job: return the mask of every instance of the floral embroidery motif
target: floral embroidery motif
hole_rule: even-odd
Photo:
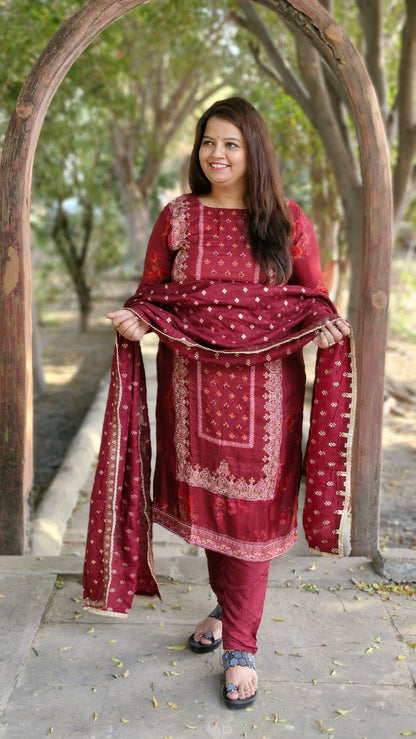
[[[202,365],[198,361],[197,366],[197,399],[198,433],[199,437],[210,441],[215,444],[219,445],[243,448],[253,448],[254,442],[254,427],[256,367],[252,367],[243,372],[231,371],[215,365]]]
[[[298,536],[298,530],[296,526],[290,530],[287,535],[278,537],[270,541],[254,541],[232,540],[228,537],[216,532],[208,530],[195,524],[191,525],[172,517],[166,512],[159,509],[154,510],[153,520],[183,538],[189,543],[249,561],[262,561],[280,556],[296,543]]]
[[[187,198],[180,196],[169,204],[171,215],[171,239],[172,247],[176,254],[172,269],[172,281],[181,283],[187,279],[187,263],[189,251],[189,240],[188,225],[189,203]]]
[[[175,439],[178,479],[190,485],[200,487],[215,493],[251,501],[272,499],[279,480],[279,463],[282,432],[282,368],[280,359],[261,365],[263,372],[258,368],[230,368],[214,365],[208,366],[177,355],[174,360],[173,381],[176,420]],[[200,445],[202,438],[206,444],[206,454],[208,458],[216,459],[217,452],[209,454],[209,445],[234,447],[234,468],[245,468],[241,463],[246,457],[245,449],[260,448],[262,464],[256,463],[254,455],[250,467],[250,476],[235,475],[230,468],[230,463],[224,458],[220,458],[215,468],[192,463],[191,444],[190,440],[192,419],[190,398],[198,397],[196,417],[197,433]],[[263,383],[264,406],[255,417],[255,380]],[[208,418],[214,416],[216,430],[209,435],[206,431],[207,402],[204,390],[207,390],[208,404],[212,399],[216,404],[208,412]],[[241,386],[241,395],[225,392],[219,394],[219,388]],[[240,379],[247,377],[248,394],[244,391],[242,382],[236,384],[236,369]],[[221,429],[215,418],[217,413],[221,413]],[[228,424],[226,433],[230,440],[224,437],[224,423]],[[217,378],[212,386],[212,376]]]

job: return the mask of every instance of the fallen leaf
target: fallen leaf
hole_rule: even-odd
[[[48,735],[51,735],[53,733],[54,729],[55,728],[51,727],[48,732]]]
[[[287,723],[288,720],[286,719],[282,719],[276,714],[272,714],[273,719],[275,724],[282,723]]]
[[[109,644],[113,644],[117,643],[117,640],[113,639],[108,641]]]
[[[94,627],[92,627],[86,632],[87,634],[94,633],[95,629],[94,631]]]
[[[173,709],[176,709],[178,707],[177,704],[174,703],[169,701],[168,704],[169,707]]]
[[[313,564],[311,566],[307,568],[308,571],[312,571],[316,570],[316,566],[317,565]]]
[[[148,602],[147,605],[149,608],[157,609],[156,605],[154,603],[150,602]]]
[[[284,618],[272,617],[272,619],[271,620],[279,622],[283,622],[285,620]]]
[[[83,600],[82,596],[78,596],[80,597],[72,597],[71,600],[76,603],[78,603],[82,601]]]
[[[189,729],[196,730],[197,728],[196,726],[188,725],[186,725],[186,728]]]
[[[175,660],[173,660],[172,662],[171,660],[171,665],[175,667],[177,666],[177,664]]]
[[[409,658],[408,657],[407,655],[400,655],[397,657],[397,661],[405,660]]]
[[[368,654],[373,652],[374,651],[372,647],[370,647],[366,649],[366,653]]]
[[[323,726],[323,722],[320,720],[316,720],[316,722],[320,731],[322,734],[326,733],[330,733],[334,731],[334,728],[330,728],[324,729]]]
[[[320,588],[319,588],[314,584],[306,586],[306,591],[309,592],[310,592],[318,594],[321,592]]]
[[[348,710],[336,709],[338,710],[334,711],[340,715],[344,715],[348,713],[349,712]]]
[[[410,642],[406,642],[407,646],[412,647],[410,648],[416,649],[416,643]]]
[[[400,736],[412,736],[416,735],[416,732],[414,731],[405,731],[407,732],[402,732]]]
[[[331,676],[335,676],[337,673],[338,672],[334,669],[333,669],[330,674]]]
[[[165,648],[170,650],[177,651],[182,651],[186,649],[187,649],[187,644],[183,644],[185,645],[175,646],[166,646]]]
[[[318,681],[316,679],[312,679],[312,683],[313,685],[317,685]]]
[[[129,723],[130,721],[130,719],[121,718],[120,721],[123,723]]]
[[[60,651],[63,652],[68,651],[73,647],[67,646],[66,647],[60,648],[59,652]]]
[[[155,697],[154,695],[152,699],[154,707],[157,708],[159,704],[158,703],[158,702]]]
[[[85,616],[82,614],[77,614],[79,613],[75,614],[74,618],[75,620],[83,618]]]
[[[96,722],[98,718],[98,714],[95,712],[94,711],[93,718],[93,722]]]
[[[333,664],[339,666],[344,666],[344,664],[336,660],[335,661],[334,659]]]
[[[55,583],[55,588],[58,589],[62,589],[64,586],[64,581],[62,577],[57,577]],[[53,729],[52,730],[53,732]]]

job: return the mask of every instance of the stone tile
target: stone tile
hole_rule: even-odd
[[[8,574],[0,573],[0,592],[3,597],[0,600],[0,615],[2,626],[0,654],[0,712],[4,708],[18,676],[25,661],[55,582],[55,576],[39,576],[27,574]]]

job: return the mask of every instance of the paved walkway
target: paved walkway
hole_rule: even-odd
[[[250,709],[232,712],[224,706],[221,695],[223,680],[219,651],[201,657],[190,652],[185,644],[197,621],[213,608],[214,602],[208,586],[205,559],[198,550],[155,526],[155,564],[164,600],[137,597],[127,621],[99,616],[82,611],[82,572],[89,493],[93,471],[92,466],[64,535],[60,556],[0,557],[0,609],[2,628],[0,652],[0,735],[10,739],[35,739],[39,737],[98,739],[121,737],[128,739],[166,739],[238,737],[312,739],[321,735],[338,739],[393,739],[416,734],[416,602],[410,587],[388,585],[380,590],[373,587],[380,579],[369,562],[361,557],[336,560],[309,554],[303,540],[285,556],[272,562],[264,615],[259,634],[258,670],[259,680],[258,699]],[[47,510],[61,513],[60,502],[50,498]]]
[[[156,567],[164,600],[137,598],[128,620],[116,620],[81,611],[81,556],[64,555],[57,558],[1,557],[0,604],[2,615],[0,690],[0,735],[12,739],[46,737],[96,739],[107,737],[177,739],[188,737],[268,737],[289,736],[299,739],[327,736],[339,739],[390,739],[416,734],[416,606],[414,598],[403,593],[378,593],[367,587],[376,581],[371,565],[362,559],[331,560],[314,556],[288,556],[272,562],[270,583],[260,632],[257,662],[259,678],[258,698],[251,709],[230,712],[220,699],[223,680],[219,651],[202,657],[184,648],[196,622],[215,605],[207,585],[204,557],[187,554],[163,556],[163,549],[174,546],[166,541],[157,548]],[[366,583],[361,590],[351,581]]]

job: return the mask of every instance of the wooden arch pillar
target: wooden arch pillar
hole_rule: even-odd
[[[0,554],[24,554],[26,541],[25,504],[33,478],[30,230],[29,220],[32,167],[39,135],[49,104],[71,66],[91,42],[109,25],[130,11],[150,0],[90,0],[61,26],[45,48],[23,86],[7,131],[0,168],[0,512]],[[353,475],[353,505],[352,550],[355,555],[373,556],[378,547],[378,500],[380,480],[384,361],[387,327],[391,233],[391,202],[390,171],[383,127],[375,95],[364,65],[357,51],[343,31],[317,0],[258,0],[260,4],[281,15],[290,26],[305,33],[324,58],[345,91],[357,131],[364,188],[363,248],[358,331],[357,335],[359,388],[358,392],[359,414]]]

